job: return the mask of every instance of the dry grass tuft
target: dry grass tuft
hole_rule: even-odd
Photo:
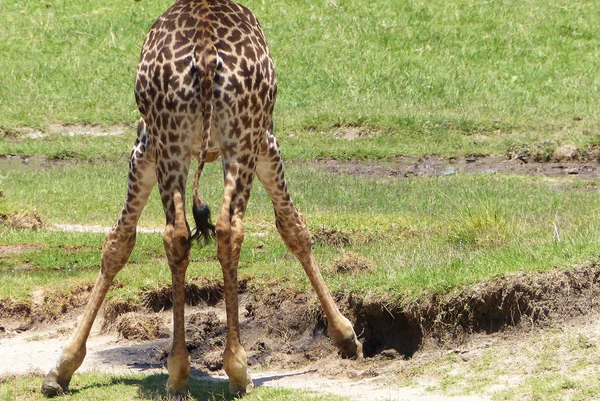
[[[185,287],[185,302],[189,305],[197,305],[201,303],[205,303],[212,306],[219,302],[223,297],[223,284],[215,280],[211,280],[203,278],[191,278]],[[155,312],[172,308],[172,288],[170,284],[165,286],[159,287],[143,291],[141,295],[141,302],[147,308]],[[247,286],[247,280],[239,280],[238,285],[238,291],[241,293],[245,291]]]
[[[114,301],[108,303],[105,305],[103,315],[102,330],[107,330],[111,329],[115,326],[117,322],[119,317],[127,313],[133,312],[137,312],[140,310],[140,306],[132,301]]]
[[[142,341],[155,339],[159,337],[161,332],[161,328],[163,325],[163,321],[161,317],[155,314],[142,313],[138,312],[129,312],[119,316],[116,325],[119,335],[126,339]]]
[[[350,245],[352,241],[351,236],[334,228],[335,229],[325,228],[327,227],[322,227],[312,233],[312,244],[321,244],[329,246],[338,248],[342,248]]]
[[[341,258],[334,261],[332,265],[332,270],[337,273],[348,273],[371,272],[375,271],[375,266],[373,261],[360,255],[360,254],[353,252],[348,252]]]

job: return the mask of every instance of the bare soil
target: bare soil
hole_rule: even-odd
[[[409,157],[404,156],[391,158],[386,161],[367,162],[345,161],[332,159],[326,160],[317,160],[310,162],[312,167],[332,173],[351,175],[375,179],[397,179],[417,177],[429,177],[453,175],[458,173],[467,174],[512,174],[546,176],[578,176],[586,178],[595,178],[600,165],[595,157],[568,158],[564,156],[549,160],[540,160],[523,156],[518,156],[510,159],[498,156],[473,156],[448,158],[433,156]]]
[[[70,136],[88,135],[91,136],[111,136],[122,135],[127,131],[132,129],[132,127],[126,124],[117,124],[109,127],[78,123],[67,125],[59,123],[50,123],[45,131],[28,127],[24,127],[13,131],[0,131],[0,135],[7,136],[22,136],[33,139],[38,139],[50,134],[60,134]]]
[[[600,167],[600,156],[591,154],[587,155],[574,154],[565,156],[558,154],[552,158],[542,159],[537,157],[521,156],[512,157],[500,156],[476,156],[442,157],[434,155],[418,157],[403,156],[393,157],[386,160],[366,161],[327,159],[312,160],[308,162],[300,161],[291,161],[286,164],[307,165],[330,173],[352,175],[366,178],[379,179],[398,179],[418,177],[430,177],[445,176],[457,174],[514,174],[556,177],[561,176],[577,176],[585,178],[596,178]],[[52,159],[36,156],[5,155],[0,157],[0,167],[34,170],[47,169],[64,164],[73,164],[70,159]]]

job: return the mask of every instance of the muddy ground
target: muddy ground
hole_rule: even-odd
[[[600,165],[595,157],[590,155],[578,157],[574,153],[554,159],[543,161],[535,157],[521,156],[509,158],[498,156],[472,156],[447,158],[435,156],[413,157],[399,157],[391,158],[384,162],[370,162],[342,161],[333,159],[317,160],[310,163],[312,167],[332,173],[352,175],[368,178],[379,179],[399,179],[417,177],[429,177],[453,175],[458,173],[467,174],[476,174],[489,173],[546,176],[577,176],[585,178],[595,178]]]

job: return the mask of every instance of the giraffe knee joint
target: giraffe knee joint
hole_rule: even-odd
[[[174,228],[172,225],[168,225],[163,236],[163,242],[165,250],[169,259],[173,261],[177,265],[184,261],[189,259],[191,245],[189,239],[189,232],[187,229],[183,230]]]
[[[228,239],[231,235],[232,228],[230,222],[225,220],[226,219],[219,219],[216,225],[216,235],[218,240],[224,240]]]
[[[125,239],[119,238],[112,232],[108,234],[104,243],[102,250],[102,273],[110,277],[114,277],[123,267],[127,262],[134,247],[136,239],[135,230],[133,235]]]

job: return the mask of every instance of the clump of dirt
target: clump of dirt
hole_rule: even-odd
[[[211,311],[207,313],[203,312],[199,312],[189,315],[186,327],[186,337],[192,342],[203,342],[209,340],[212,334],[218,327],[222,326],[220,321],[215,313]]]
[[[0,224],[10,228],[26,229],[37,230],[43,227],[42,219],[34,212],[29,213],[20,213],[4,214],[0,214]]]
[[[297,367],[304,363],[322,358],[334,352],[335,348],[327,338],[326,329],[326,322],[315,296],[287,290],[275,289],[267,294],[257,294],[246,304],[246,319],[241,326],[243,331],[242,337],[251,352],[249,360],[251,364],[275,364],[282,365],[287,368]]]
[[[338,248],[342,248],[348,246],[352,243],[350,235],[337,229],[333,228],[320,227],[320,228],[312,232],[312,245],[319,244]]]
[[[68,293],[56,292],[43,294],[43,299],[39,302],[36,303],[36,324],[44,322],[49,322],[57,320],[64,317],[64,315],[80,308],[86,304],[89,299],[90,294],[93,288],[93,284],[91,283],[77,287]]]
[[[141,306],[132,301],[113,301],[105,304],[104,309],[103,315],[102,330],[105,331],[112,329],[116,324],[120,316],[129,313],[134,312],[138,312],[141,308]]]
[[[336,351],[326,335],[326,325],[315,301],[303,293],[295,292],[277,287],[267,293],[259,292],[244,296],[241,303],[245,305],[246,311],[240,323],[241,338],[247,351],[249,366],[264,365],[275,365],[289,368],[298,366],[304,363],[325,357]],[[220,321],[213,312],[192,314],[187,323],[188,348],[191,352],[193,362],[212,370],[219,370],[222,366],[222,354],[226,341],[226,324]]]
[[[375,267],[373,261],[360,255],[360,254],[353,252],[348,252],[344,254],[344,256],[335,260],[332,265],[332,270],[337,273],[353,273],[370,272],[374,271]]]
[[[44,324],[51,323],[64,318],[76,311],[86,304],[93,286],[92,284],[87,284],[76,288],[67,293],[60,291],[46,293],[40,290],[34,292],[29,302],[15,300],[11,298],[6,298],[0,299],[0,318],[11,320],[13,321],[11,325],[17,327],[16,331],[26,331]]]
[[[216,371],[222,368],[223,364],[222,359],[222,350],[225,344],[226,331],[226,327],[218,318],[214,312],[210,311],[208,313],[202,312],[195,313],[189,316],[186,325],[186,339],[189,351],[196,356],[196,363],[199,363],[211,371]]]
[[[19,319],[28,318],[31,313],[31,304],[32,303],[14,299],[10,297],[6,297],[1,299],[0,300],[0,318],[15,318]]]
[[[223,298],[223,284],[215,280],[210,280],[203,278],[193,278],[185,285],[185,300],[187,305],[197,305],[203,302],[208,305],[213,306]],[[141,301],[144,306],[152,311],[157,312],[170,309],[173,305],[172,298],[172,286],[170,285],[144,291],[141,295]],[[247,286],[247,280],[240,280],[238,284],[238,292],[243,293]]]
[[[161,334],[168,335],[164,328],[164,323],[162,317],[159,315],[147,313],[135,312],[128,312],[118,317],[116,324],[116,328],[119,335],[126,339],[141,341],[152,340],[158,338]]]
[[[39,326],[44,323],[53,322],[60,318],[64,318],[66,314],[78,309],[86,303],[92,288],[91,284],[76,288],[68,294],[61,292],[46,293],[42,290],[34,291],[29,302],[15,300],[9,297],[0,300],[0,318],[6,319],[12,321],[10,325],[15,327],[16,332],[26,331]]]

